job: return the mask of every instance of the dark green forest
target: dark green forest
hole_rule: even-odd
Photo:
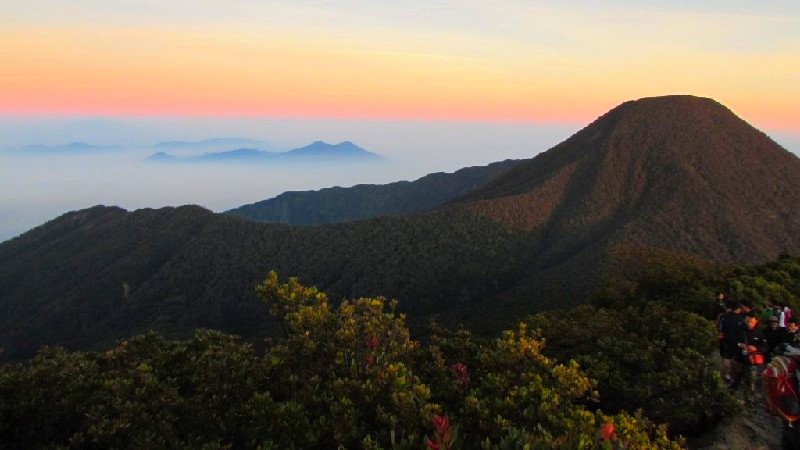
[[[359,185],[348,188],[336,187],[322,189],[318,191],[286,192],[270,199],[243,206],[227,211],[226,213],[256,221],[284,223],[292,225],[310,225],[354,221],[389,215],[403,215],[417,213],[429,210],[467,194],[505,173],[520,162],[516,160],[506,160],[483,166],[469,167],[450,173],[433,173],[413,181],[402,181],[381,185]]]
[[[414,317],[416,327],[427,315],[481,297],[489,297],[507,288],[519,275],[519,270],[531,256],[525,234],[499,226],[490,220],[455,210],[428,213],[424,216],[381,218],[363,222],[304,228],[255,223],[193,207],[127,212],[118,208],[98,207],[69,214],[0,246],[0,346],[7,348],[7,357],[30,357],[41,344],[55,344],[77,349],[112,343],[117,339],[150,329],[188,338],[194,328],[214,328],[250,337],[278,332],[251,288],[265,275],[265,266],[324,288],[333,298],[386,295],[402,300],[401,309]]]
[[[692,435],[737,412],[738,405],[723,386],[713,354],[716,335],[711,316],[714,292],[724,288],[754,302],[785,301],[794,306],[799,295],[800,258],[786,257],[758,266],[721,266],[689,256],[637,248],[618,255],[619,270],[607,277],[592,304],[534,315],[494,338],[430,324],[423,340],[413,338],[395,302],[379,297],[337,301],[293,278],[283,283],[273,271],[254,291],[281,333],[262,341],[249,341],[217,331],[198,329],[190,340],[170,340],[153,333],[126,339],[102,352],[70,352],[57,348],[44,348],[30,361],[0,366],[0,440],[6,448],[338,448],[465,448],[614,448],[639,449],[683,447],[682,435]]]

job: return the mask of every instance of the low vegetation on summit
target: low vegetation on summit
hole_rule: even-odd
[[[235,337],[212,331],[198,331],[190,341],[168,342],[154,333],[127,340],[103,353],[66,353],[60,349],[45,350],[27,364],[0,367],[0,440],[15,447],[109,448],[113,447],[182,448],[422,448],[514,448],[525,443],[534,448],[580,448],[678,449],[680,444],[667,438],[665,427],[658,427],[645,417],[622,412],[611,415],[589,411],[577,403],[593,397],[592,383],[573,362],[563,364],[541,354],[545,343],[523,325],[492,341],[476,339],[466,332],[434,336],[427,346],[410,339],[403,317],[382,298],[364,298],[332,305],[325,294],[291,280],[282,285],[273,272],[257,290],[280,322],[285,334],[259,351]]]
[[[379,297],[332,302],[326,294],[291,279],[282,284],[273,271],[255,290],[282,333],[257,344],[213,330],[197,330],[190,340],[171,341],[153,333],[123,340],[106,351],[70,353],[58,348],[44,349],[29,362],[0,365],[0,440],[11,447],[107,448],[116,447],[222,448],[391,448],[508,449],[525,447],[535,449],[678,449],[686,445],[682,436],[703,433],[740,408],[723,383],[716,363],[708,358],[717,341],[712,319],[713,292],[721,286],[770,299],[780,294],[796,303],[799,295],[800,258],[785,257],[761,266],[722,267],[688,256],[638,249],[619,256],[635,263],[636,270],[613,275],[592,304],[533,316],[494,338],[479,337],[462,328],[454,332],[432,324],[425,342],[413,339],[395,302]]]

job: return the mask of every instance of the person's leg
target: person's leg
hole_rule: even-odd
[[[730,368],[726,356],[724,345],[724,342],[721,338],[718,343],[719,349],[719,353],[721,360],[721,375],[723,379],[728,383],[730,379]]]
[[[751,404],[755,402],[755,394],[756,396],[755,387],[755,377],[758,366],[747,365],[744,369],[745,384],[745,388],[744,397],[746,403]]]
[[[730,380],[729,387],[731,391],[735,391],[741,383],[742,379],[741,369],[742,367],[739,363],[734,360],[729,360],[729,370]]]
[[[732,367],[733,363],[732,359],[728,358],[722,358],[722,372],[723,378],[729,385],[732,381]]]

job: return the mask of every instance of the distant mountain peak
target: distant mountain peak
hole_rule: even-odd
[[[337,144],[333,144],[322,140],[317,140],[302,148],[314,147],[329,148],[340,148],[345,147],[362,148],[350,141],[349,140],[343,141]]]
[[[350,163],[387,161],[384,157],[366,150],[349,141],[345,141],[335,145],[330,144],[318,139],[307,146],[283,152],[273,152],[260,150],[256,148],[240,148],[231,150],[205,153],[199,156],[178,158],[163,152],[156,153],[147,158],[148,161],[213,162],[253,162],[276,163],[302,163],[306,164],[346,162]]]
[[[239,149],[229,150],[231,151],[222,152],[220,153],[233,154],[238,154],[236,153],[243,154],[262,153],[266,153],[262,151],[255,148],[237,148]]]
[[[145,161],[150,162],[174,162],[177,158],[169,153],[163,152],[158,152],[145,159]]]
[[[114,149],[114,146],[107,146],[105,147],[78,141],[56,146],[51,146],[38,144],[25,146],[21,150],[22,152],[33,153],[58,153],[62,154],[95,151],[103,149]]]

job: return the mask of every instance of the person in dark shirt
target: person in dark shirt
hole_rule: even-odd
[[[753,303],[749,301],[745,300],[743,300],[742,302],[741,300],[742,309],[741,314],[744,315],[749,315],[754,312],[753,311]]]
[[[713,320],[718,321],[721,315],[728,311],[728,307],[724,293],[720,292],[715,298],[712,315]]]
[[[797,317],[793,317],[789,319],[789,320],[785,329],[785,338],[784,342],[796,348],[800,348],[800,321]]]
[[[766,339],[768,346],[767,352],[765,354],[765,361],[769,362],[775,353],[776,348],[787,340],[788,337],[786,329],[778,327],[779,318],[771,315],[767,326],[763,329],[763,333]]]
[[[720,317],[718,325],[721,336],[720,343],[720,355],[722,359],[722,374],[727,383],[731,383],[733,376],[734,360],[740,352],[738,344],[743,341],[744,325],[743,319],[741,314],[741,305],[737,303],[731,303],[731,309]]]
[[[739,349],[739,355],[738,362],[741,366],[735,379],[731,385],[731,391],[735,390],[739,384],[744,384],[744,396],[746,404],[756,401],[760,390],[756,390],[756,383],[760,381],[759,373],[763,370],[764,360],[764,353],[768,350],[768,345],[765,337],[758,325],[758,321],[755,315],[750,314],[744,317],[745,328],[741,335],[741,339],[737,346]]]

